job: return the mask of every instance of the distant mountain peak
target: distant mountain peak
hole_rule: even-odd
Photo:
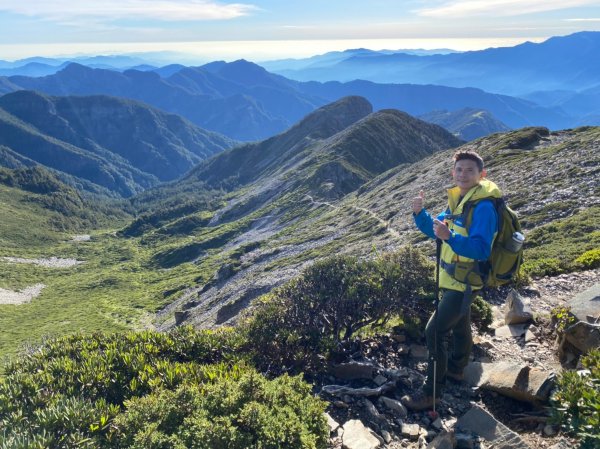
[[[367,116],[373,112],[373,108],[370,102],[363,97],[357,96],[347,96],[318,109],[307,116],[294,127],[291,129],[304,129],[311,130],[310,137],[320,139],[329,137],[339,132]]]

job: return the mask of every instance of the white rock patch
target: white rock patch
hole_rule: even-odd
[[[81,234],[83,235],[75,235],[72,237],[72,241],[77,242],[81,242],[90,241],[91,239],[91,235],[85,234]]]
[[[40,266],[51,268],[67,268],[75,266],[83,263],[83,261],[79,261],[75,259],[66,258],[66,259],[54,257],[46,258],[33,259],[29,259],[13,257],[2,257],[1,259],[7,262],[14,263],[34,264]]]
[[[20,291],[14,291],[0,288],[0,304],[4,304],[17,305],[27,303],[29,303],[33,298],[38,297],[45,285],[43,284],[37,284],[25,288]]]

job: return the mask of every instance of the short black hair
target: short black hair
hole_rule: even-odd
[[[481,156],[477,152],[469,150],[459,150],[453,155],[454,164],[461,160],[466,160],[466,159],[475,161],[478,167],[480,172],[484,170],[484,162]]]

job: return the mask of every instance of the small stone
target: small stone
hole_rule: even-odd
[[[453,432],[448,432],[444,431],[437,435],[433,441],[428,445],[427,444],[427,449],[454,449],[456,442]]]
[[[410,347],[404,344],[399,344],[398,347],[396,351],[397,355],[408,355],[410,351]]]
[[[375,449],[380,447],[381,443],[378,437],[359,420],[350,420],[344,424],[343,447],[345,449]]]
[[[390,336],[393,340],[399,343],[404,343],[406,340],[406,335],[402,334],[394,334]]]
[[[388,381],[388,379],[380,374],[373,379],[374,383],[378,386],[380,386],[384,384]]]
[[[434,430],[430,430],[427,432],[426,439],[427,441],[431,441],[432,440],[437,436],[437,432]]]
[[[378,401],[393,412],[395,416],[397,416],[402,419],[406,418],[408,413],[406,408],[400,401],[396,400],[383,396]]]
[[[410,424],[404,423],[402,426],[401,431],[402,435],[414,441],[418,439],[420,432],[420,426],[417,424]]]
[[[388,444],[392,441],[392,437],[391,434],[387,431],[386,430],[382,430],[381,433],[381,435],[386,444]]]
[[[413,344],[410,347],[410,353],[411,357],[417,360],[427,360],[428,358],[428,351],[426,346],[425,346]]]
[[[342,408],[346,409],[350,407],[349,406],[347,403],[338,400],[333,402],[333,405],[338,408]]]
[[[475,440],[471,435],[463,433],[457,433],[455,434],[456,442],[456,449],[474,449],[475,445]]]
[[[558,432],[557,431],[552,425],[548,424],[544,426],[543,430],[543,434],[548,437],[551,437],[557,435]]]
[[[438,431],[442,430],[443,426],[443,424],[441,418],[438,417],[436,420],[431,423],[431,426]]]
[[[330,433],[335,433],[340,426],[338,422],[333,419],[329,413],[324,413],[325,416],[329,427],[330,429]]]

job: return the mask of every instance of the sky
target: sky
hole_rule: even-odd
[[[304,57],[336,50],[361,47],[376,50],[451,48],[457,50],[474,50],[492,47],[511,46],[527,41],[540,42],[552,36],[561,36],[580,31],[600,31],[600,1],[580,0],[436,0],[432,1],[412,0],[242,0],[238,2],[198,0],[0,0],[0,59],[9,61],[34,56],[61,57],[68,56],[170,51],[184,53],[198,61],[246,59],[256,61],[294,57]]]

